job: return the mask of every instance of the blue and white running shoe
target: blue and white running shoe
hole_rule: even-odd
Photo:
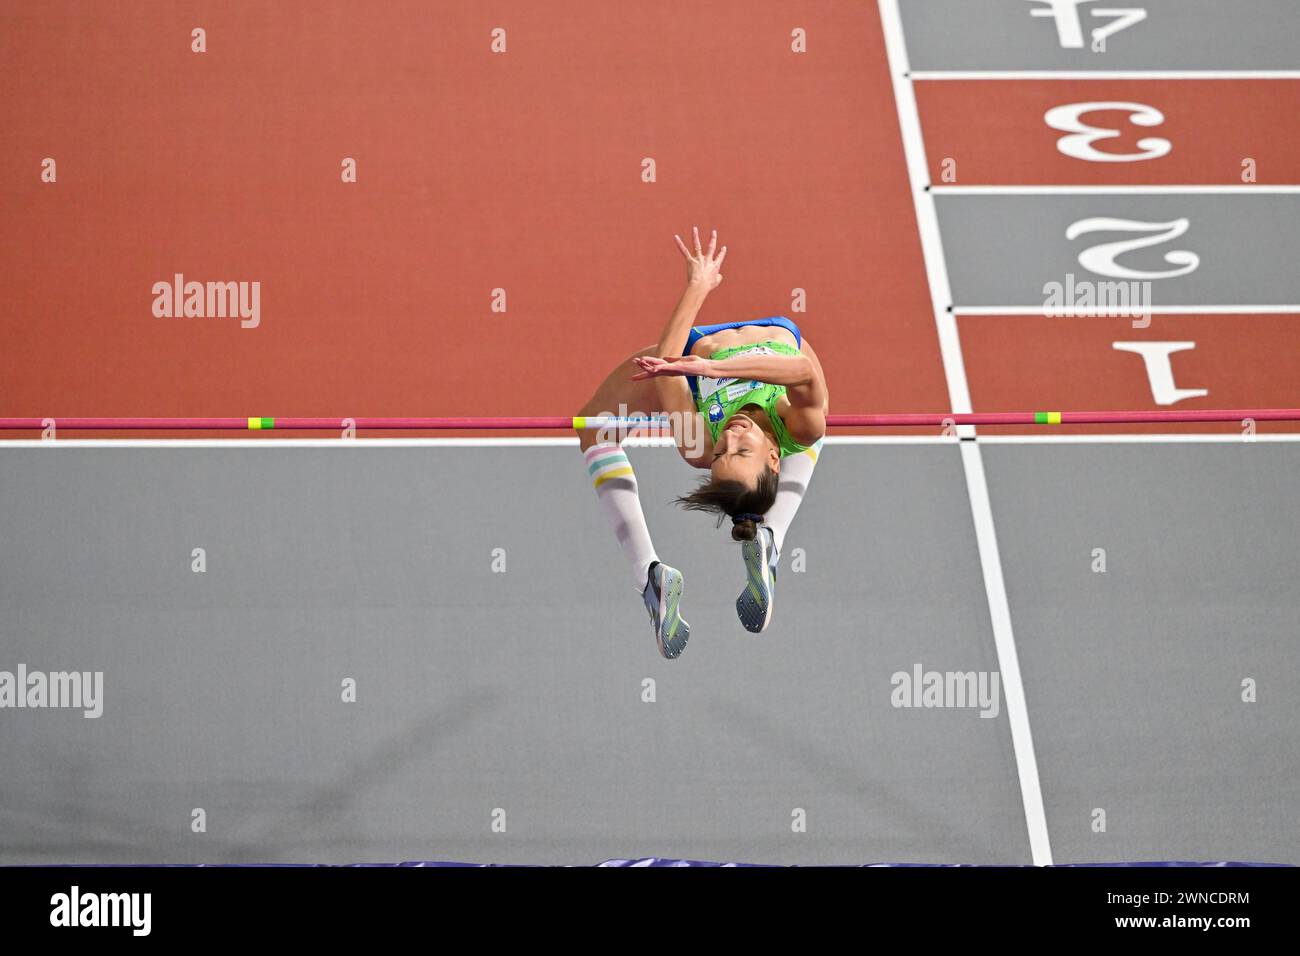
[[[682,653],[688,640],[690,631],[689,624],[678,614],[683,586],[683,575],[676,569],[654,560],[649,567],[643,598],[655,630],[660,653],[667,659],[675,659]]]
[[[778,557],[774,542],[774,534],[771,528],[760,525],[754,540],[742,542],[742,552],[747,574],[747,586],[735,603],[740,623],[750,632],[758,633],[764,631],[771,619],[774,601],[774,592]]]

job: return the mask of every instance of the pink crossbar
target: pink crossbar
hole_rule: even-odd
[[[227,430],[310,430],[341,431],[350,426],[358,430],[513,430],[574,429],[575,417],[441,417],[273,418],[55,417],[45,418],[0,418],[1,430],[42,430],[50,424],[61,430],[156,430],[186,431]],[[1029,425],[1193,423],[1263,421],[1300,421],[1300,408],[1261,408],[1257,409],[1218,409],[1036,412],[845,414],[827,416],[827,427],[942,427],[952,425]],[[636,429],[662,427],[645,419],[625,420],[625,427]],[[585,420],[589,428],[614,423],[617,419],[590,416]]]

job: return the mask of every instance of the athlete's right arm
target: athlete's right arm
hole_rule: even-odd
[[[810,363],[812,367],[811,379],[797,387],[787,388],[787,396],[790,401],[790,407],[784,418],[785,424],[792,437],[801,444],[811,445],[826,434],[826,418],[829,408],[828,388],[820,362],[806,337],[801,344],[801,358]]]
[[[698,229],[694,229],[695,255],[691,254],[678,235],[674,237],[680,250],[687,261],[688,273],[687,287],[667,323],[659,339],[656,355],[663,356],[680,354],[685,344],[689,332],[706,298],[722,281],[720,270],[727,251],[725,245],[715,259],[717,235],[714,230],[707,253],[701,249]]]

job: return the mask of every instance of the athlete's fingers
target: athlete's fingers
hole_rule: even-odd
[[[691,258],[691,254],[679,236],[675,235],[674,237],[679,248],[683,254],[685,256],[689,259]]]
[[[713,229],[708,254],[709,258],[712,259],[717,245],[717,230]]]
[[[702,257],[703,253],[702,252],[698,229],[698,227],[693,227],[694,243],[696,255]]]
[[[724,245],[715,263],[716,267],[720,269],[727,253],[727,246]]]

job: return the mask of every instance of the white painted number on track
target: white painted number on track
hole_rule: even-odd
[[[1188,231],[1190,220],[1182,218],[1169,222],[1157,223],[1102,217],[1095,217],[1074,222],[1066,229],[1066,238],[1072,240],[1087,233],[1115,231],[1153,233],[1147,237],[1106,243],[1084,249],[1078,256],[1079,264],[1094,273],[1113,278],[1140,280],[1178,277],[1194,271],[1199,265],[1200,257],[1190,250],[1172,250],[1164,254],[1164,261],[1181,268],[1163,271],[1146,271],[1128,268],[1115,261],[1119,255],[1175,239]]]
[[[1050,18],[1055,21],[1060,46],[1065,49],[1082,49],[1085,45],[1080,7],[1084,4],[1098,2],[1098,0],[1026,0],[1037,5],[1029,14],[1034,17]],[[1091,30],[1092,50],[1104,53],[1107,38],[1141,22],[1147,18],[1147,11],[1142,7],[1110,8],[1087,8],[1092,18],[1110,18],[1110,22]]]
[[[1195,349],[1195,342],[1189,341],[1112,342],[1114,349],[1138,354],[1142,357],[1154,400],[1157,405],[1167,406],[1189,398],[1208,396],[1208,389],[1194,389],[1178,388],[1175,383],[1172,369],[1171,356],[1174,352]]]
[[[1043,115],[1047,126],[1069,134],[1057,140],[1057,150],[1073,158],[1090,162],[1130,162],[1156,159],[1166,155],[1172,150],[1172,143],[1166,139],[1154,137],[1143,138],[1137,142],[1139,153],[1114,153],[1098,151],[1092,144],[1100,140],[1117,138],[1121,135],[1120,131],[1090,125],[1082,120],[1082,116],[1090,112],[1105,110],[1123,110],[1130,114],[1129,121],[1136,126],[1153,127],[1164,123],[1164,116],[1160,111],[1148,105],[1130,102],[1099,101],[1060,105],[1049,110]]]

